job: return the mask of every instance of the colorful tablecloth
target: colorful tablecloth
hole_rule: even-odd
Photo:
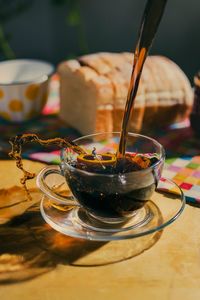
[[[154,132],[147,132],[148,135],[155,138],[164,146],[166,153],[166,160],[165,169],[163,175],[177,183],[182,189],[188,202],[200,202],[200,138],[195,137],[194,134],[187,120],[187,122],[173,126],[170,128],[161,130]],[[58,89],[57,82],[53,82],[53,86],[48,103],[43,112],[43,115],[36,119],[22,124],[13,124],[0,120],[0,159],[8,159],[8,153],[10,150],[9,138],[18,134],[27,133],[29,132],[38,134],[42,138],[65,137],[69,137],[73,139],[81,135],[80,133],[59,120],[56,114],[59,108],[58,97]],[[60,161],[60,154],[59,149],[53,148],[45,148],[37,144],[30,144],[24,150],[23,157],[33,160],[44,162],[50,164],[58,164]]]
[[[179,185],[183,191],[188,202],[196,203],[196,202],[200,203],[200,141],[194,136],[192,131],[190,127],[185,127],[187,128],[171,129],[159,132],[156,137],[164,146],[166,151],[166,159],[165,168],[163,173],[163,177],[169,178]],[[25,153],[25,157],[34,160],[45,162],[49,164],[60,164],[60,150],[55,150],[50,152],[43,152]],[[163,181],[164,183],[163,187],[171,191],[172,193],[171,187],[167,182]]]
[[[167,159],[166,161],[165,168],[163,174],[163,176],[170,179],[180,186],[179,187],[182,189],[186,198],[186,201],[194,203],[200,203],[200,156],[195,156],[191,158],[189,157]],[[164,185],[166,189],[173,191],[168,183],[164,181]]]

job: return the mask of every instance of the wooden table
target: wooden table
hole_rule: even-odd
[[[41,195],[35,190],[33,185],[34,200],[35,205],[29,209],[29,213],[20,214],[27,209],[30,204],[20,204],[17,213],[10,211],[10,219],[14,214],[19,215],[10,223],[2,219],[6,210],[0,209],[0,220],[4,223],[0,227],[0,282],[0,300],[41,299],[47,300],[78,299],[88,300],[93,299],[125,300],[136,299],[189,300],[200,300],[200,235],[199,231],[200,225],[200,208],[187,205],[184,212],[178,220],[158,235],[147,249],[138,253],[130,259],[115,263],[96,267],[74,266],[79,253],[84,250],[84,242],[71,238],[65,237],[51,229],[43,221],[37,209]],[[18,183],[19,174],[15,169],[13,162],[0,161],[0,167],[1,173],[0,177],[1,189],[9,189]],[[0,208],[5,204],[5,190],[0,190]],[[38,163],[30,163],[30,167],[38,171],[43,166]],[[8,199],[8,203],[14,203],[17,191],[13,190],[13,197]],[[93,247],[92,251],[101,255],[102,247]]]

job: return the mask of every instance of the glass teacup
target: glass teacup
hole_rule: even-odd
[[[139,211],[151,197],[157,186],[164,165],[165,155],[162,145],[155,140],[149,137],[133,133],[129,133],[127,138],[126,155],[135,155],[147,157],[155,159],[150,166],[139,170],[123,170],[123,165],[119,167],[119,172],[113,172],[109,168],[113,166],[112,157],[116,152],[120,137],[120,133],[99,133],[81,137],[73,141],[86,151],[88,157],[86,165],[81,163],[79,155],[72,151],[70,148],[62,149],[61,154],[61,162],[60,166],[48,166],[40,172],[37,178],[38,187],[43,191],[46,196],[63,204],[71,206],[78,206],[83,208],[89,216],[102,222],[110,224],[124,222],[129,219]],[[73,197],[64,197],[54,192],[46,183],[46,177],[51,174],[59,174],[64,177],[72,193]],[[93,155],[97,163],[93,163]],[[100,160],[103,156],[104,160]]]

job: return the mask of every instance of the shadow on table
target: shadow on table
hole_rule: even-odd
[[[14,283],[31,279],[54,269],[59,265],[87,266],[99,266],[114,263],[128,259],[140,254],[154,245],[159,239],[162,233],[161,231],[141,238],[139,243],[138,238],[124,241],[108,242],[97,242],[74,238],[62,235],[54,230],[42,220],[37,204],[22,215],[15,218],[8,223],[0,226],[0,238],[1,242],[0,253],[0,284]]]

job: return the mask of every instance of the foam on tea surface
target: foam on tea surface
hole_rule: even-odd
[[[102,155],[101,153],[96,155],[92,154],[80,154],[77,159],[71,162],[70,165],[78,169],[94,173],[105,174],[122,174],[134,171],[138,171],[149,167],[154,164],[159,159],[154,155],[147,157],[146,155],[133,153],[126,153],[124,157],[117,159],[116,154],[107,153]]]

